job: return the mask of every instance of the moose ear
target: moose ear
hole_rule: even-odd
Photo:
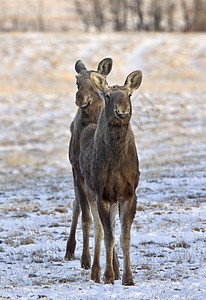
[[[84,64],[81,60],[78,60],[75,65],[75,69],[78,74],[83,73],[87,71],[87,69]]]
[[[90,78],[93,86],[95,90],[99,93],[104,92],[102,91],[108,87],[108,85],[106,81],[105,77],[98,73],[94,72],[93,72],[90,74]]]
[[[124,86],[130,90],[131,92],[131,93],[139,87],[141,83],[142,79],[142,72],[138,70],[139,71],[135,71],[129,74],[126,79]]]
[[[101,61],[100,62],[98,65],[97,72],[101,74],[106,77],[111,71],[112,67],[112,64],[113,62],[111,58],[106,58]]]

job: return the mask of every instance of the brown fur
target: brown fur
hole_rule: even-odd
[[[76,94],[76,103],[79,108],[70,128],[71,132],[71,138],[69,146],[69,159],[72,165],[75,194],[75,199],[73,203],[73,212],[72,223],[69,236],[67,243],[65,258],[69,260],[73,259],[76,245],[75,234],[80,210],[82,210],[82,219],[83,241],[83,250],[81,260],[81,266],[86,269],[90,268],[91,260],[89,250],[89,235],[91,224],[91,218],[87,195],[84,184],[84,180],[81,174],[79,166],[80,142],[80,136],[83,129],[90,123],[97,123],[99,115],[104,104],[100,96],[94,89],[90,80],[90,75],[92,71],[88,71],[82,61],[78,60],[75,65],[75,69],[78,74],[76,77],[78,90]],[[111,71],[112,65],[112,61],[109,57],[100,62],[97,69],[97,73],[101,74],[105,77]]]
[[[118,207],[120,216],[121,226],[121,245],[123,250],[124,262],[124,267],[122,283],[125,285],[133,285],[133,279],[130,264],[130,231],[136,210],[136,198],[135,191],[138,185],[139,179],[139,163],[133,134],[130,125],[130,121],[132,113],[132,108],[130,98],[131,93],[138,88],[141,83],[142,74],[139,70],[130,74],[127,78],[124,86],[120,86],[108,87],[106,81],[101,75],[92,73],[91,78],[93,84],[97,91],[102,94],[105,101],[105,106],[100,115],[97,125],[89,125],[82,131],[80,143],[80,167],[86,186],[88,193],[93,194],[93,199],[97,201],[98,211],[104,231],[104,238],[106,250],[106,267],[104,275],[104,283],[114,283],[114,279],[119,278],[118,262],[114,246],[114,237],[115,217]],[[100,282],[100,262],[96,260],[93,264],[91,277],[95,282]],[[100,252],[101,237],[98,239],[95,235],[95,246]],[[99,257],[100,254],[95,253],[95,257]]]

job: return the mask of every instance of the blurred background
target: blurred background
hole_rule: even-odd
[[[98,299],[100,295],[106,295],[104,299],[114,298],[149,299],[205,299],[205,265],[206,257],[205,248],[206,150],[205,135],[206,119],[206,0],[0,0],[0,221],[0,277],[2,281],[1,293],[4,299],[26,299],[30,298],[67,299],[79,297],[83,299]],[[90,280],[90,271],[79,268],[82,246],[81,221],[79,221],[77,233],[77,249],[74,261],[67,262],[63,258],[72,216],[72,204],[74,197],[73,180],[67,154],[70,137],[70,125],[77,110],[75,103],[76,84],[74,64],[80,58],[89,69],[96,70],[99,62],[106,57],[113,58],[113,68],[107,79],[109,84],[123,84],[128,74],[135,70],[142,69],[143,79],[141,86],[132,96],[133,115],[131,121],[140,161],[141,178],[137,192],[138,199],[136,216],[132,229],[131,253],[135,287],[129,290],[117,283],[113,286],[94,285]],[[117,236],[120,236],[120,223],[117,221]],[[118,254],[122,265],[122,255]],[[101,256],[104,262],[105,251]]]
[[[71,168],[67,160],[67,149],[70,136],[69,127],[76,111],[74,100],[76,91],[74,66],[77,59],[82,59],[89,69],[96,69],[99,61],[105,57],[113,57],[113,69],[107,78],[110,84],[122,84],[128,74],[136,69],[143,70],[143,82],[140,89],[134,96],[134,104],[133,126],[144,166],[157,164],[158,173],[167,160],[182,162],[182,153],[179,149],[192,142],[197,145],[202,139],[202,124],[205,124],[205,96],[206,86],[205,82],[206,68],[206,0],[146,0],[24,0],[0,0],[0,98],[1,110],[0,159],[0,174],[2,182],[15,180],[48,174],[65,173]],[[156,151],[164,153],[154,160],[157,155],[149,146],[156,144]],[[187,121],[191,123],[186,129],[182,123]],[[187,136],[191,136],[191,141],[187,141]]]
[[[206,299],[205,282],[206,200],[206,136],[206,0],[0,0],[0,221],[0,274],[2,299],[28,299],[32,298],[63,299],[98,299],[100,294],[102,298],[142,299]],[[68,262],[63,259],[72,216],[72,204],[74,197],[73,178],[67,156],[70,133],[70,125],[77,111],[75,103],[76,84],[74,64],[80,58],[88,69],[96,70],[99,62],[106,57],[113,58],[113,68],[107,79],[109,84],[123,84],[128,74],[135,70],[142,69],[143,79],[141,86],[132,96],[133,113],[131,123],[139,155],[141,176],[137,193],[138,199],[136,216],[132,229],[131,256],[135,287],[127,290],[118,283],[113,286],[94,285],[90,280],[90,271],[79,268],[82,246],[81,221],[78,225],[76,260]],[[120,263],[123,267],[122,256],[118,237],[117,242]],[[117,236],[120,236],[120,223],[117,221]],[[106,259],[104,250],[101,255],[102,263]]]
[[[206,30],[206,5],[205,0],[166,0],[162,1],[158,0],[88,0],[12,0],[1,0],[0,28],[1,31],[22,31],[65,32],[73,30],[76,31],[82,30],[95,32],[110,31],[167,31],[197,32]]]

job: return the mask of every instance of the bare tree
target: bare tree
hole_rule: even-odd
[[[161,29],[161,23],[163,15],[162,5],[162,1],[158,0],[152,0],[151,5],[151,14],[153,21],[152,19],[152,24],[153,30],[158,31],[162,30]]]
[[[206,29],[206,5],[205,0],[194,0],[193,7],[194,14],[193,21],[193,31],[205,31]]]
[[[45,31],[44,16],[44,0],[39,0],[38,3],[38,25],[39,31]]]
[[[11,15],[12,23],[12,31],[18,31],[19,29],[20,21],[20,17],[18,13],[18,6],[17,4],[15,8],[12,12],[12,17]]]
[[[87,10],[86,11],[79,0],[75,0],[75,5],[76,11],[82,22],[84,27],[85,31],[89,31],[90,26],[91,28],[91,23],[92,21],[90,15]]]
[[[167,26],[169,31],[173,31],[174,29],[174,15],[176,7],[174,2],[173,0],[169,0],[167,1],[166,10],[167,22]]]
[[[143,4],[142,0],[134,0],[133,3],[134,1],[133,5],[133,9],[135,13],[137,15],[138,21],[137,19],[136,29],[139,30],[143,30],[144,28],[144,21],[143,8]]]
[[[102,2],[101,0],[92,0],[93,8],[93,24],[98,31],[102,31],[104,29],[105,23],[105,19],[103,7]]]
[[[188,3],[187,4],[186,0],[181,0],[181,5],[183,17],[184,22],[184,26],[183,30],[185,31],[189,31],[191,29],[192,21],[190,15],[191,17],[191,13]]]
[[[127,30],[127,26],[128,10],[128,4],[127,0],[111,0],[110,3],[112,18],[113,26],[113,30],[116,31],[123,31]]]
[[[77,23],[77,28],[81,23],[85,31],[95,30],[101,32],[105,30],[116,31],[138,31],[143,30],[148,31],[152,30],[157,31],[173,31],[178,30],[186,32],[191,31],[206,31],[206,0],[167,0],[163,1],[159,0],[95,0],[90,0],[86,2],[82,0],[72,0],[74,1],[65,0],[69,5],[69,13],[72,5],[76,11]],[[28,0],[10,1],[0,0],[0,31],[37,31],[60,30],[68,31],[69,27],[62,24],[64,20],[59,20],[53,15],[54,19],[46,18],[49,13],[49,1],[41,0]],[[65,8],[59,4],[61,9]]]

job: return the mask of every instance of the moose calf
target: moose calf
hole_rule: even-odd
[[[78,60],[75,65],[75,69],[78,74],[76,77],[78,90],[76,94],[76,104],[79,108],[70,128],[71,132],[71,138],[69,146],[69,159],[72,165],[73,177],[74,181],[75,199],[73,203],[73,212],[72,223],[69,236],[67,243],[65,258],[69,260],[74,257],[75,247],[76,245],[75,236],[78,219],[80,212],[80,207],[82,211],[83,248],[81,260],[81,266],[86,269],[90,268],[91,260],[89,250],[89,235],[91,224],[91,219],[90,210],[87,198],[87,196],[84,184],[84,180],[81,174],[79,165],[80,143],[80,136],[83,129],[90,123],[97,123],[99,115],[104,105],[103,101],[99,95],[94,89],[90,80],[90,76],[93,70],[88,70],[82,61]],[[109,74],[112,68],[112,58],[104,58],[98,65],[96,73],[100,75],[104,78]]]
[[[101,112],[97,125],[91,124],[86,127],[82,132],[80,142],[80,169],[84,179],[89,201],[91,205],[95,224],[95,249],[94,258],[91,275],[92,280],[96,282],[100,282],[101,269],[100,268],[100,254],[102,235],[102,227],[103,225],[105,247],[106,249],[106,268],[104,274],[104,283],[114,283],[114,280],[119,278],[119,265],[114,245],[115,243],[115,216],[119,206],[119,211],[121,226],[121,235],[120,239],[123,252],[124,266],[122,282],[123,285],[133,285],[133,278],[130,263],[130,231],[136,210],[136,198],[135,191],[138,185],[139,179],[139,166],[138,157],[133,134],[130,123],[132,113],[131,96],[132,92],[140,86],[142,78],[142,71],[135,71],[127,76],[124,86],[117,85],[109,87],[105,78],[101,74],[95,73],[91,73],[90,77],[95,90],[104,98],[105,106]],[[98,204],[95,207],[94,203]]]

